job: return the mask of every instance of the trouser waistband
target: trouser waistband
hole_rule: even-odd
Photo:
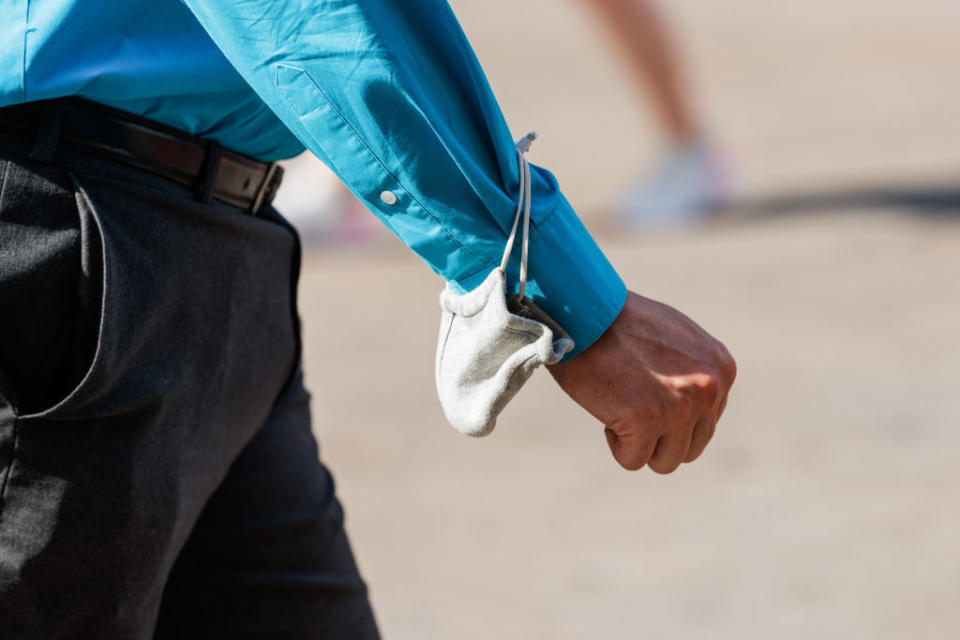
[[[70,97],[28,103],[0,108],[0,130],[31,141],[30,158],[42,162],[55,162],[58,149],[65,148],[106,157],[152,172],[195,190],[198,200],[208,202],[215,199],[243,208],[255,215],[272,202],[282,180],[283,170],[275,163],[263,162],[221,147],[217,142],[199,137],[149,119],[85,99]]]

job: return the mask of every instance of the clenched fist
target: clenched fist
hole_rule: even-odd
[[[647,465],[657,473],[671,473],[683,462],[690,462],[698,458],[710,440],[726,404],[728,393],[736,375],[736,364],[725,346],[684,315],[671,307],[630,292],[623,310],[611,326],[595,343],[569,362],[547,367],[567,394],[605,425],[605,434],[614,458],[626,469],[637,470]]]

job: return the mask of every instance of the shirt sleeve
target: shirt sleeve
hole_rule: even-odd
[[[520,183],[513,138],[474,53],[445,0],[183,0],[228,59],[263,100],[308,149],[329,165],[350,190],[396,235],[455,288],[465,292],[478,285],[499,262],[512,221]],[[562,194],[552,173],[534,166],[527,295],[569,333],[577,346],[566,358],[571,358],[594,342],[619,314],[626,297],[626,288]],[[518,251],[514,251],[507,277],[511,286],[517,287]]]

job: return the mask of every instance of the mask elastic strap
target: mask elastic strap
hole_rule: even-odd
[[[529,149],[532,142],[538,135],[534,132],[530,132],[516,143],[516,150],[519,167],[519,194],[513,223],[499,269],[503,273],[505,273],[515,240],[521,213],[522,211],[524,220],[522,240],[521,257],[519,299],[524,297],[527,275],[530,215],[532,195],[530,166],[524,155]]]

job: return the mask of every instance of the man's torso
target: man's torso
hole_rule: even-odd
[[[4,0],[0,18],[0,106],[72,95],[77,95],[151,118],[197,135],[212,138],[227,148],[267,161],[294,156],[304,148],[237,73],[184,4],[177,0]]]

